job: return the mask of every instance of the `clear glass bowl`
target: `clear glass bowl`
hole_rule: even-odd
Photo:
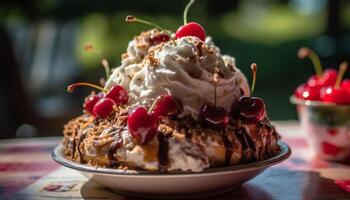
[[[336,161],[350,163],[350,105],[340,105],[329,103],[299,99],[292,95],[290,98],[291,103],[295,104],[303,132],[306,134],[308,143],[312,150],[314,155],[319,158],[331,161]]]

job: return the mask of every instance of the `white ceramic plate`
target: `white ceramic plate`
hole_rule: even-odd
[[[175,199],[182,198],[198,198],[206,196],[212,196],[227,192],[236,188],[245,182],[253,178],[262,172],[268,167],[279,163],[287,159],[291,153],[290,147],[283,142],[279,142],[282,151],[276,156],[266,160],[252,163],[227,167],[215,168],[210,168],[198,173],[188,172],[165,172],[165,173],[146,171],[134,170],[122,170],[106,168],[98,168],[85,165],[70,161],[64,157],[62,145],[57,146],[52,153],[52,157],[55,161],[64,166],[79,171],[91,181],[107,187],[115,192],[130,196],[139,197]]]

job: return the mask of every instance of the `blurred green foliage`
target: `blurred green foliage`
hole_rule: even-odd
[[[259,43],[271,46],[280,44],[284,42],[301,39],[318,35],[322,33],[325,29],[326,24],[324,23],[326,18],[326,13],[324,12],[317,15],[301,15],[287,7],[285,4],[284,6],[272,6],[265,12],[261,13],[257,13],[240,10],[237,12],[230,12],[223,17],[221,21],[222,27],[229,36],[244,41]]]
[[[196,21],[200,23],[206,28],[207,34],[213,37],[214,41],[221,49],[223,54],[230,54],[236,58],[237,66],[250,78],[249,64],[255,62],[259,65],[256,94],[265,99],[271,118],[277,120],[296,118],[294,106],[289,103],[289,97],[298,84],[302,83],[313,73],[313,69],[309,61],[301,61],[297,59],[296,52],[299,47],[304,46],[315,47],[315,40],[326,33],[327,25],[327,18],[326,7],[319,12],[307,15],[291,8],[287,1],[273,1],[263,4],[256,1],[249,2],[243,1],[228,8],[222,12],[209,12],[210,8],[224,9],[225,3],[231,5],[231,1],[219,1],[216,5],[214,1],[198,1],[191,9],[189,16],[191,21]],[[127,1],[123,2],[111,1],[107,4],[93,1],[63,1],[65,6],[59,1],[49,0],[42,4],[38,2],[36,9],[39,13],[30,20],[56,19],[63,20],[79,20],[79,33],[75,51],[84,76],[96,76],[96,71],[102,71],[100,64],[101,57],[107,58],[112,66],[117,67],[120,63],[120,55],[125,52],[128,42],[142,31],[151,28],[141,24],[127,24],[124,20],[126,15],[131,14],[155,22],[168,29],[174,31],[182,24],[182,9],[187,1],[170,1],[166,3],[162,1]],[[25,18],[22,10],[12,6],[0,8],[0,16],[5,16],[8,23]],[[340,16],[340,23],[347,37],[350,29],[350,2],[342,1]],[[84,44],[93,44],[96,53],[84,51]],[[329,67],[337,67],[335,64]],[[350,43],[350,39],[346,40]]]

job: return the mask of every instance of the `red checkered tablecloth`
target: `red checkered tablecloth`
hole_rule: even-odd
[[[100,186],[86,180],[87,179],[77,172],[60,166],[51,159],[50,154],[54,147],[59,144],[61,138],[39,138],[37,139],[18,139],[4,140],[0,141],[0,199],[60,199],[64,198],[81,199],[126,199],[125,197],[115,194]],[[350,166],[319,160],[312,157],[304,136],[297,122],[293,121],[286,121],[282,122],[275,122],[276,127],[282,136],[282,140],[291,146],[293,152],[291,157],[286,161],[268,169],[262,174],[245,184],[239,189],[219,197],[213,197],[209,199],[330,199],[334,200],[339,199],[350,199]]]

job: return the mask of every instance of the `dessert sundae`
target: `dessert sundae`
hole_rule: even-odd
[[[316,53],[308,48],[304,47],[299,49],[298,53],[298,57],[302,59],[309,58],[313,62],[316,74],[311,76],[306,83],[299,85],[291,99],[292,103],[296,104],[302,128],[308,136],[307,138],[309,143],[313,150],[313,155],[323,159],[335,161],[350,162],[350,102],[350,80],[342,80],[347,67],[347,62],[340,63],[339,70],[329,69],[323,71],[320,60]]]
[[[129,42],[126,53],[122,54],[121,66],[117,67],[109,75],[109,66],[107,60],[102,60],[102,64],[107,70],[107,78],[104,84],[100,86],[84,82],[75,83],[69,86],[67,90],[71,92],[80,86],[89,86],[96,89],[85,100],[82,115],[68,122],[64,127],[64,135],[63,144],[65,157],[76,162],[93,166],[120,169],[131,169],[157,171],[183,171],[200,172],[208,168],[229,166],[254,162],[270,158],[279,153],[280,149],[277,143],[279,137],[267,116],[263,100],[252,96],[256,79],[257,65],[253,63],[251,67],[253,74],[253,81],[251,90],[243,73],[237,68],[233,57],[221,54],[220,50],[214,43],[211,37],[207,37],[204,28],[196,22],[185,23],[174,34],[153,23],[131,16],[127,16],[126,21],[130,23],[137,22],[148,24],[155,27],[136,36]],[[186,17],[189,5],[185,8]],[[90,45],[87,50],[93,50]]]

